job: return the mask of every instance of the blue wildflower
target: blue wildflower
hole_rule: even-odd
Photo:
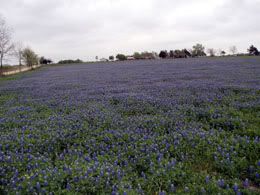
[[[238,192],[239,186],[235,183],[233,187],[233,190],[236,192]]]
[[[250,187],[249,186],[249,179],[248,181],[247,177],[243,183],[243,186],[246,188]]]

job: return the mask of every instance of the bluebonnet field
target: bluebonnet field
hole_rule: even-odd
[[[42,194],[179,194],[187,193],[194,194],[260,194],[260,58],[210,58],[175,60],[142,61],[48,66],[35,71],[0,79],[0,194],[10,193],[27,194],[37,193]]]

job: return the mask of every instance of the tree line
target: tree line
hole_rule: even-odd
[[[79,59],[75,60],[68,59],[70,60],[61,60],[57,63],[60,64],[70,64],[79,63],[83,63],[83,61]]]
[[[117,54],[116,57],[117,60],[122,61],[130,59],[130,60],[135,59],[135,60],[146,59],[156,59],[160,58],[163,59],[180,58],[201,57],[208,56],[212,57],[217,56],[243,56],[247,55],[252,56],[259,56],[260,54],[258,50],[255,46],[251,45],[247,51],[249,52],[245,54],[241,53],[238,53],[237,50],[236,46],[231,46],[229,49],[229,55],[227,55],[227,52],[221,49],[217,50],[213,48],[208,48],[207,51],[203,45],[198,43],[192,47],[193,48],[188,50],[186,49],[181,49],[166,51],[168,50],[161,50],[158,55],[158,53],[154,52],[141,52],[143,53],[136,52],[132,55],[128,56],[123,54]],[[115,56],[111,56],[110,55],[109,60],[113,61]]]

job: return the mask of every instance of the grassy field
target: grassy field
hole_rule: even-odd
[[[52,193],[57,194],[223,194],[260,194],[260,58],[236,58],[206,58],[196,59],[140,61],[105,63],[47,66],[38,70],[0,79],[0,194],[31,194],[35,193],[46,194]]]

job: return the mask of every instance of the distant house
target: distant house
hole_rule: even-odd
[[[127,60],[135,60],[134,56],[127,56]]]
[[[109,60],[105,58],[101,58],[100,61],[101,62],[108,62]]]

